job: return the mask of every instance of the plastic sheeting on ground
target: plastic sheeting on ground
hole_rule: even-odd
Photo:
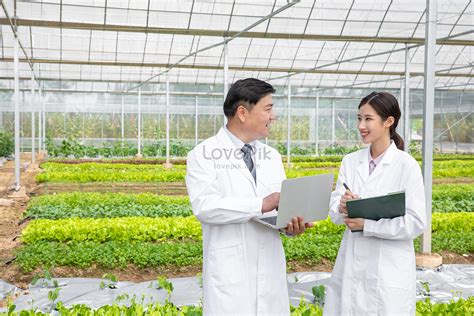
[[[87,278],[56,278],[60,289],[57,301],[61,301],[66,306],[71,306],[77,304],[83,304],[96,308],[105,305],[110,305],[115,303],[129,305],[132,299],[143,304],[154,302],[164,302],[169,294],[163,289],[158,289],[158,281],[151,281],[139,283],[125,282],[117,282],[112,289],[106,286],[101,290],[101,282],[112,284],[107,280]],[[432,302],[446,302],[453,298],[474,296],[474,265],[445,265],[435,270],[417,270],[417,299],[430,298]],[[290,300],[292,305],[298,305],[301,299],[311,302],[313,301],[312,287],[320,285],[327,285],[331,274],[323,272],[304,272],[300,273],[292,273],[287,275]],[[30,286],[28,294],[21,295],[15,300],[16,310],[31,309],[37,309],[46,312],[51,310],[52,303],[48,298],[48,292],[55,288],[52,282],[44,279]],[[201,305],[202,290],[199,279],[195,277],[169,279],[174,288],[169,300],[176,305]],[[0,280],[0,295],[6,296],[19,290],[13,286]],[[428,282],[426,287],[422,282]]]
[[[5,299],[8,297],[13,295],[19,291],[20,291],[20,289],[2,280],[0,280],[0,299]]]

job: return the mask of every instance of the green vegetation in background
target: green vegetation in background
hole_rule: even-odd
[[[358,150],[361,148],[357,145],[351,147],[347,147],[341,146],[336,143],[324,149],[320,150],[318,154],[323,155],[337,155],[341,156]],[[315,147],[301,147],[297,145],[291,145],[290,154],[295,156],[302,155],[300,156],[314,155],[316,152]],[[287,147],[286,143],[279,142],[272,146],[283,156],[287,156]]]
[[[474,315],[474,296],[471,296],[466,299],[460,298],[457,301],[453,299],[446,303],[432,303],[429,298],[422,301],[417,301],[416,306],[416,316],[429,315]]]
[[[92,171],[96,171],[115,172],[119,172],[123,173],[127,171],[146,171],[150,172],[167,171],[161,164],[138,164],[100,163],[93,163],[95,162],[76,164],[64,164],[52,162],[47,162],[40,165],[45,171],[56,172],[80,172],[80,173]],[[186,165],[175,165],[169,170],[172,171],[181,171],[186,169]]]
[[[337,179],[338,175],[338,169],[329,169],[331,170],[325,169],[295,169],[289,168],[291,169],[285,169],[285,171],[287,178],[295,178],[323,174],[332,173],[334,174],[334,178]]]
[[[190,239],[199,240],[201,236],[201,227],[196,217],[187,217],[156,218],[142,217],[100,218],[72,218],[56,220],[40,219],[31,221],[27,227],[22,231],[22,242],[31,243],[41,240],[56,241],[94,241],[101,242],[113,240],[134,241],[157,241],[167,239]],[[456,213],[433,213],[432,232],[464,232],[468,234],[474,232],[474,212],[460,212]],[[301,238],[305,238],[314,234],[340,234],[344,229],[344,225],[335,225],[327,219],[318,222],[315,228],[309,229]]]
[[[450,160],[448,161],[435,161],[433,164],[433,178],[448,178],[473,177],[474,173],[474,160]]]
[[[56,304],[55,311],[60,315],[68,316],[71,315],[87,315],[91,316],[100,315],[156,315],[179,316],[202,316],[202,306],[177,306],[168,301],[164,303],[155,302],[144,305],[132,299],[130,304],[120,304],[117,302],[111,305],[105,305],[98,308],[94,308],[81,304],[66,307],[62,301]],[[416,316],[433,315],[472,315],[474,312],[474,296],[466,298],[452,299],[448,302],[444,303],[432,303],[429,298],[422,300],[416,302]],[[305,302],[302,298],[298,306],[290,306],[290,316],[322,316],[323,308],[316,304]],[[0,313],[0,315],[10,316],[25,315],[38,316],[49,315],[37,310],[33,310],[15,311],[15,305],[10,304],[7,307],[8,312]]]
[[[50,157],[72,157],[76,158],[89,157],[132,157],[136,155],[138,151],[135,143],[126,142],[122,143],[120,139],[110,143],[104,143],[102,147],[88,146],[83,144],[78,139],[71,137],[62,140],[60,144],[54,144],[49,135],[46,140],[46,146]],[[349,153],[359,150],[361,148],[358,143],[353,146],[342,146],[336,143],[321,150],[320,149],[318,155],[327,156],[335,155],[336,156],[343,156]],[[166,146],[165,142],[158,142],[151,145],[143,145],[141,153],[146,157],[162,157],[166,156]],[[174,157],[186,157],[189,152],[195,145],[186,145],[179,141],[170,141],[170,155]],[[298,156],[307,156],[316,154],[314,146],[303,147],[298,145],[292,145],[290,152],[292,159],[298,159]],[[410,143],[409,152],[419,160],[421,160],[421,145],[414,141]],[[284,157],[287,153],[286,143],[278,142],[272,146]],[[448,156],[451,154],[435,154],[435,161],[437,156]],[[460,154],[459,156],[469,156]],[[446,157],[443,159],[450,159]]]
[[[161,165],[151,165],[153,164],[142,165],[93,163],[75,164],[61,164],[52,162],[41,164],[45,171],[39,174],[36,179],[39,182],[74,182],[78,183],[97,182],[169,182],[184,181],[186,165],[175,165],[170,170],[166,169]]]
[[[118,164],[133,164],[137,165],[156,164],[162,164],[166,163],[166,157],[152,158],[145,158],[127,157],[124,158],[82,158],[78,159],[72,158],[49,158],[46,162],[51,162],[65,164],[74,164],[91,163],[91,162],[95,163]],[[170,162],[174,165],[186,165],[186,157],[182,158],[176,158],[170,157]]]
[[[192,211],[188,196],[174,196],[158,195],[150,193],[132,194],[116,193],[70,192],[48,195],[44,195],[32,198],[25,213],[25,217],[29,217],[41,219],[82,218],[104,218],[141,216],[146,217],[158,217],[187,216],[192,215]]]
[[[432,230],[433,232],[446,231],[470,232],[474,232],[474,213],[470,212],[460,212],[456,213],[433,213]]]
[[[49,162],[41,164],[45,171],[41,173],[37,176],[37,182],[74,182],[78,183],[95,182],[170,182],[183,181],[185,176],[186,169],[186,165],[175,165],[169,170],[158,164],[142,164],[96,163],[91,162],[76,164],[63,164],[55,162]],[[448,178],[471,177],[474,173],[474,159],[470,160],[464,160],[434,161],[433,168],[433,174],[434,178]],[[339,163],[335,161],[324,162],[296,162],[290,167],[286,167],[287,177],[292,178],[333,172],[337,178],[337,172],[339,168]]]
[[[201,240],[201,224],[193,217],[179,217],[159,218],[137,217],[123,217],[121,218],[101,218],[97,219],[83,218],[77,218],[53,220],[43,219],[33,220],[29,224],[22,232],[22,242],[27,243],[33,243],[41,240],[67,242],[72,241],[93,241],[97,242],[114,241],[137,241],[141,242],[186,239]]]
[[[29,272],[36,268],[42,267],[69,266],[85,268],[97,265],[106,268],[126,268],[128,264],[133,264],[141,268],[164,266],[185,266],[198,265],[202,263],[202,243],[197,241],[166,241],[158,243],[122,241],[109,241],[102,243],[90,241],[78,242],[73,241],[65,243],[41,241],[30,244],[24,245],[16,251],[16,262],[24,272]],[[323,258],[334,262],[342,239],[342,233],[337,234],[316,234],[309,236],[302,235],[292,238],[283,238],[283,243],[287,259],[308,264],[317,264]],[[434,232],[432,236],[432,248],[434,252],[446,250],[461,254],[474,253],[474,232]],[[415,247],[419,250],[419,237],[415,242]]]
[[[474,212],[474,184],[437,184],[433,185],[432,198],[432,208],[433,212]]]
[[[130,157],[135,156],[138,152],[136,145],[127,142],[123,143],[119,140],[111,144],[104,143],[102,147],[88,146],[84,145],[78,140],[74,138],[69,138],[65,139],[58,145],[54,144],[51,138],[49,136],[46,140],[46,146],[48,153],[51,157],[72,157],[76,158],[87,157]],[[142,153],[147,157],[166,156],[166,145],[163,141],[158,143],[143,146]],[[187,153],[194,147],[185,145],[178,141],[170,141],[170,156],[185,157]]]
[[[162,157],[156,158],[157,157],[149,158],[142,158],[126,157],[122,158],[82,158],[78,159],[72,158],[52,158],[48,159],[48,162],[53,162],[75,164],[91,162],[104,163],[114,163],[137,164],[162,164],[166,162],[166,158]],[[339,155],[306,156],[297,155],[295,156],[291,156],[291,163],[308,162],[308,163],[317,162],[341,162],[343,156]],[[474,160],[474,155],[470,154],[434,154],[433,161],[452,160]],[[180,165],[186,164],[186,156],[182,157],[176,158],[171,157],[171,163]],[[419,155],[415,155],[414,158],[421,162],[423,158]],[[282,157],[283,162],[286,162],[286,158],[284,154]]]
[[[12,135],[8,133],[0,132],[0,157],[8,157],[12,155],[14,150],[14,144],[13,137]]]
[[[50,227],[52,221],[45,221],[31,231],[31,244],[24,245],[18,251],[16,261],[24,271],[28,272],[37,267],[68,266],[88,267],[95,264],[108,268],[124,268],[129,262],[141,267],[153,267],[167,265],[189,265],[202,263],[202,245],[200,241],[200,225],[193,217],[188,217],[189,223],[182,222],[179,226],[175,227],[179,232],[172,231],[156,232],[157,224],[144,218],[143,224],[139,220],[133,221],[127,227],[127,219],[122,222],[112,222],[102,226],[105,222],[93,219],[88,229],[80,220],[78,224],[80,228],[68,227],[60,228],[65,225],[74,225],[74,221],[54,224]],[[345,225],[336,225],[328,219],[316,223],[315,227],[307,230],[304,234],[291,238],[281,236],[287,259],[312,264],[320,262],[322,258],[334,261],[345,229]],[[461,254],[474,252],[474,213],[434,213],[433,220],[432,248],[434,252],[446,250]],[[145,240],[156,240],[165,235],[175,238],[187,238],[181,242],[166,240],[159,243],[141,242]],[[69,240],[66,243],[45,240],[52,240]],[[415,244],[419,249],[419,238],[415,240]],[[102,242],[87,240],[107,240]],[[133,230],[136,229],[136,237]],[[85,235],[89,232],[93,235]],[[142,225],[147,227],[138,228]]]
[[[157,217],[192,216],[192,211],[188,196],[174,196],[158,195],[150,193],[133,194],[119,193],[70,192],[39,196],[31,199],[23,216],[39,219],[84,218],[104,218],[141,216],[146,217]],[[433,212],[474,212],[474,184],[438,184],[433,186]]]
[[[67,243],[39,241],[32,244],[22,246],[18,251],[16,261],[25,272],[29,272],[37,267],[72,266],[82,268],[86,268],[95,264],[105,268],[126,268],[128,264],[133,264],[140,268],[164,266],[185,266],[198,265],[202,264],[202,243],[194,241],[173,242],[167,241],[157,243],[118,241],[109,241],[102,243],[90,241],[78,242],[72,241]]]

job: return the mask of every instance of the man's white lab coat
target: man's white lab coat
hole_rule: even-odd
[[[261,215],[262,199],[273,192],[279,192],[285,176],[280,154],[274,149],[256,140],[254,161],[256,168],[256,184],[242,157],[240,149],[235,147],[225,130],[221,128],[217,135],[206,140],[197,146],[188,154],[187,163],[186,185],[194,213],[202,225],[203,239],[203,310],[205,315],[284,315],[289,314],[289,301],[287,288],[285,255],[278,231],[267,227],[251,220],[255,216]]]
[[[341,197],[345,191],[342,182],[346,183],[352,192],[364,198],[400,191],[406,191],[406,215],[395,219],[365,220],[363,232],[353,233],[346,227],[326,296],[325,315],[414,315],[416,306],[416,269],[413,239],[422,233],[426,226],[425,195],[421,170],[415,159],[405,152],[401,151],[392,143],[379,164],[369,177],[368,148],[347,155],[342,162],[335,191],[332,194],[330,205],[330,217],[335,224],[343,224],[343,218],[338,209]]]

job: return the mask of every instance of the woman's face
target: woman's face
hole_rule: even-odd
[[[390,132],[389,128],[393,123],[393,117],[386,118],[388,120],[383,121],[382,117],[379,116],[372,106],[368,104],[364,104],[359,108],[358,117],[358,127],[362,140],[366,144],[373,143],[380,139],[390,138]]]

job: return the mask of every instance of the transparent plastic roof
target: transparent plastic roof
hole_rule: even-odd
[[[405,48],[410,46],[411,87],[420,89],[423,84],[425,21],[425,0],[364,1],[325,0],[292,2],[276,0],[272,1],[230,0],[172,0],[166,1],[130,0],[82,0],[16,1],[16,11],[13,0],[7,0],[0,11],[1,79],[13,78],[13,33],[10,24],[16,12],[19,40],[28,57],[20,50],[20,78],[31,78],[31,67],[26,63],[27,57],[35,66],[35,77],[42,80],[79,81],[142,82],[151,78],[151,82],[163,82],[167,69],[171,83],[222,83],[224,79],[224,39],[230,39],[227,45],[229,73],[229,83],[244,77],[254,76],[277,85],[287,85],[289,73],[293,87],[354,87],[398,88],[405,71]],[[473,90],[474,80],[474,6],[470,0],[438,1],[436,61],[436,88]]]

